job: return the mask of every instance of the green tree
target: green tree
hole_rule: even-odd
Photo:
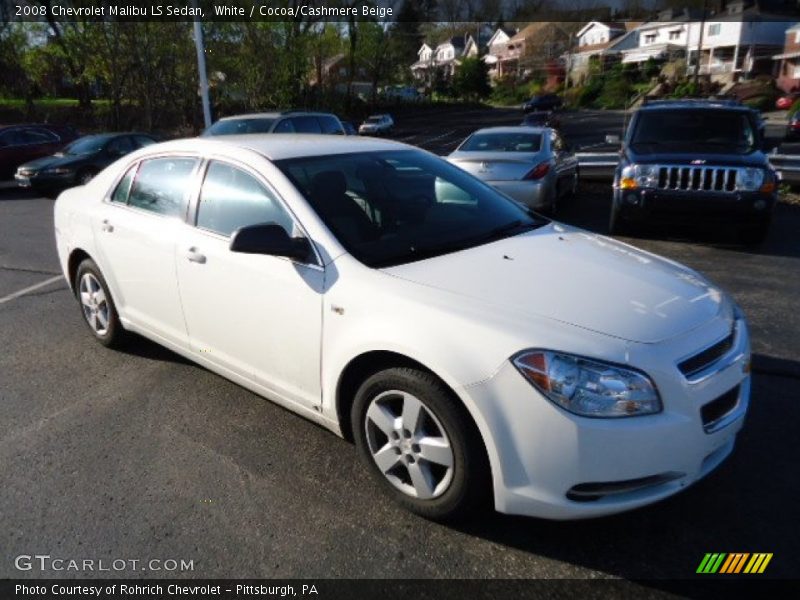
[[[489,80],[488,67],[484,61],[476,57],[470,57],[462,60],[454,75],[452,84],[454,93],[458,96],[466,99],[475,100],[485,98],[491,93],[491,88]]]

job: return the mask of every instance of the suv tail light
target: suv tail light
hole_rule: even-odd
[[[525,180],[537,180],[542,178],[548,173],[550,169],[550,165],[548,161],[543,161],[537,165],[531,170],[522,178]]]

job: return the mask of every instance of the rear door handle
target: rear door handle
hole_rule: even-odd
[[[202,264],[206,263],[206,256],[198,252],[195,247],[190,247],[185,257],[191,262]]]
[[[107,219],[106,219],[102,221],[101,230],[104,232],[110,233],[114,231],[114,228]]]

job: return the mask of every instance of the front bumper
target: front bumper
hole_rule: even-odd
[[[723,359],[700,378],[686,379],[677,368],[677,360],[689,352],[694,352],[723,331],[718,324],[701,336],[693,332],[658,349],[648,348],[638,357],[631,352],[632,363],[644,368],[656,382],[664,405],[664,411],[655,415],[615,419],[581,417],[562,410],[536,391],[508,361],[490,380],[466,389],[489,429],[496,507],[499,512],[554,519],[571,519],[603,516],[636,508],[658,501],[684,489],[716,468],[732,451],[749,403],[750,386],[749,365],[749,337],[745,322],[741,319],[737,324],[735,343]],[[735,401],[716,423],[705,423],[701,408],[730,393],[736,393]]]
[[[63,174],[55,174],[36,172],[29,174],[17,172],[15,175],[15,179],[18,185],[25,188],[37,187],[42,188],[68,186],[74,183],[75,173],[71,172]]]
[[[622,216],[631,221],[676,222],[695,222],[698,217],[702,219],[701,224],[719,223],[724,224],[731,223],[752,224],[757,221],[768,221],[778,196],[773,193],[749,192],[719,192],[662,190],[648,189],[630,190],[614,189],[614,201]]]
[[[518,180],[508,181],[487,181],[485,182],[513,199],[524,204],[530,208],[535,209],[542,209],[548,207],[551,201],[547,179],[539,180],[522,181]]]

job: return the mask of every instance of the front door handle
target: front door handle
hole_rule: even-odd
[[[191,247],[188,251],[186,257],[190,262],[196,262],[194,263],[204,264],[206,261],[206,256],[198,252],[198,251],[195,247]]]
[[[110,233],[114,231],[114,228],[107,219],[106,219],[102,221],[101,230],[104,232]]]

